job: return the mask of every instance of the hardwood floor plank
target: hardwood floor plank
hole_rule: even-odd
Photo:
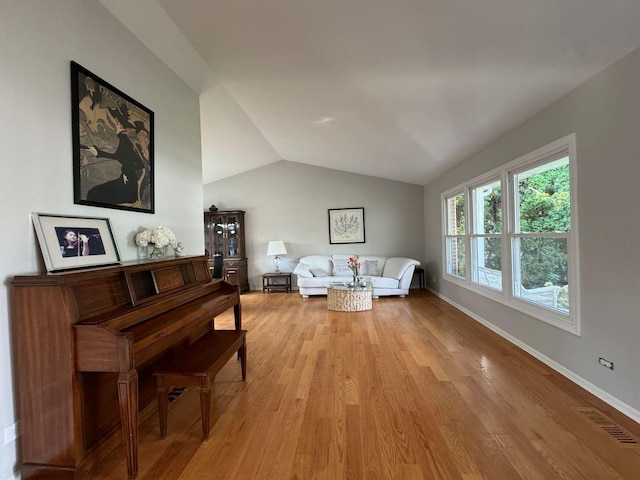
[[[209,441],[201,442],[198,391],[187,391],[170,405],[167,439],[159,440],[156,414],[140,425],[140,479],[145,480],[481,480],[596,480],[637,480],[640,469],[640,448],[624,447],[575,408],[592,406],[636,436],[640,435],[640,426],[517,347],[428,292],[413,291],[406,299],[387,297],[374,300],[372,311],[347,313],[327,311],[325,297],[302,298],[297,294],[265,294],[254,292],[242,295],[243,325],[247,330],[248,362],[246,382],[241,381],[239,363],[232,359],[217,376],[212,387],[211,431]],[[123,450],[116,450],[86,478],[118,480],[127,476]],[[218,328],[233,328],[233,318],[229,311],[215,320]]]

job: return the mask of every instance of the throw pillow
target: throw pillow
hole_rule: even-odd
[[[352,270],[348,266],[348,259],[332,259],[333,267],[333,276],[352,276]]]
[[[309,271],[312,273],[314,277],[327,277],[328,275],[323,269],[317,268],[311,268]]]
[[[364,262],[361,269],[361,275],[376,276],[380,276],[380,273],[378,269],[378,261],[376,260],[364,260]]]

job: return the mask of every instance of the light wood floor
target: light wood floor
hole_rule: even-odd
[[[325,297],[302,298],[296,293],[250,293],[242,296],[243,325],[247,330],[248,367],[246,383],[241,381],[239,363],[232,359],[214,381],[210,440],[201,442],[198,393],[188,390],[169,406],[168,438],[160,441],[155,413],[140,428],[139,480],[288,479],[304,480],[371,479],[445,480],[580,479],[640,479],[640,447],[625,446],[578,409],[595,408],[636,438],[640,438],[640,426],[489,330],[428,292],[412,291],[409,297],[375,299],[373,311],[354,313],[328,312]],[[90,477],[97,479],[126,479],[124,452],[119,448]],[[233,328],[231,314],[225,314],[216,322],[219,327]]]

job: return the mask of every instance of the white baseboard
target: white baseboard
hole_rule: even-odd
[[[640,423],[640,412],[627,404],[614,397],[605,391],[594,385],[570,370],[539,352],[488,321],[448,298],[430,288],[426,288],[432,293],[451,305],[468,315],[480,323],[531,355],[578,385],[591,393],[636,422]]]

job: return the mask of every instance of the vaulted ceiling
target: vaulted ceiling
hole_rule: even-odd
[[[423,185],[519,124],[640,45],[640,2],[636,0],[597,1],[589,0],[139,0],[100,0],[102,4],[200,95],[201,103],[204,184],[282,159]]]

